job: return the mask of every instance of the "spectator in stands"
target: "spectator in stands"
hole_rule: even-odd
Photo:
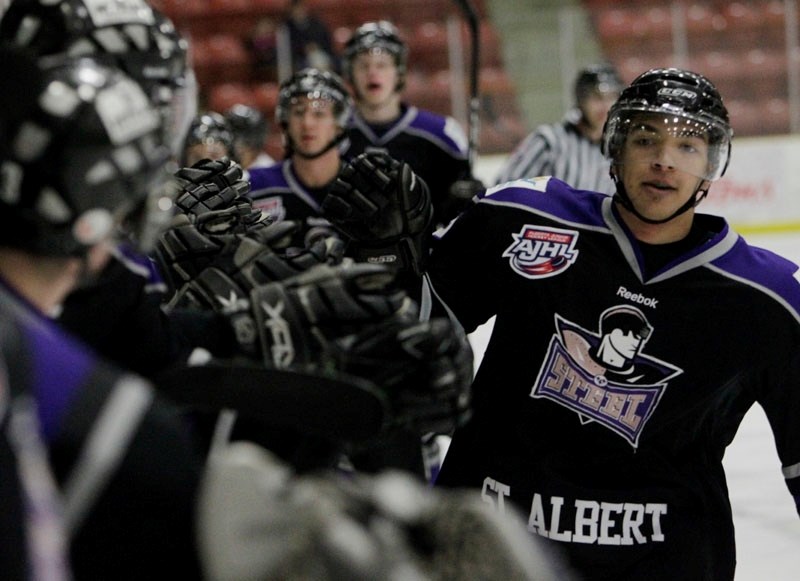
[[[338,71],[338,65],[329,28],[319,17],[311,12],[305,0],[289,0],[289,11],[284,24],[288,33],[291,55],[292,71],[298,71],[305,68],[311,67],[323,70]]]
[[[234,147],[234,134],[228,122],[222,114],[212,111],[198,114],[192,122],[184,142],[183,155],[181,165],[185,167],[191,166],[203,159],[210,159],[214,160],[226,157],[236,159]]]
[[[253,58],[254,72],[257,79],[267,82],[273,82],[277,80],[277,48],[278,42],[277,27],[275,21],[270,16],[264,16],[257,21],[251,32],[245,40],[245,44]]]
[[[345,154],[347,158],[353,158],[366,151],[382,150],[394,158],[408,163],[427,184],[433,196],[434,219],[437,224],[446,223],[460,211],[474,194],[482,188],[482,184],[473,179],[467,149],[467,139],[463,129],[454,118],[439,115],[403,102],[402,97],[407,67],[408,48],[394,25],[387,21],[367,22],[357,28],[345,46],[343,57],[343,71],[353,90],[356,108],[348,130],[348,144]]]
[[[275,160],[264,150],[268,133],[268,126],[266,118],[257,108],[238,103],[226,111],[224,116],[233,133],[234,155],[239,164],[246,170],[258,167],[264,167],[274,164]]]
[[[557,123],[541,125],[526,137],[515,149],[498,175],[497,183],[548,175],[562,180],[577,189],[597,191],[612,194],[616,190],[609,174],[609,163],[600,150],[600,140],[608,112],[620,93],[623,83],[615,68],[608,64],[591,64],[580,71],[574,83],[575,107],[568,111],[563,120]]]

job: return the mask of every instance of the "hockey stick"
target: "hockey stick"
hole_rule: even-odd
[[[472,0],[455,0],[457,4],[463,13],[470,33],[471,55],[469,70],[469,92],[470,100],[469,107],[468,152],[470,166],[474,168],[479,136],[479,120],[480,106],[479,83],[480,59],[480,30],[479,17]]]
[[[357,377],[343,376],[335,378],[312,374],[246,365],[213,362],[206,365],[175,367],[159,375],[155,380],[158,389],[179,404],[196,409],[211,411],[232,410],[243,416],[248,416],[271,427],[296,429],[335,441],[357,442],[373,436],[380,432],[388,418],[388,405],[383,394],[370,382]]]

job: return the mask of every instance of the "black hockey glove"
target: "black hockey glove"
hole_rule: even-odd
[[[392,288],[392,271],[376,265],[357,263],[339,268],[319,267],[286,281],[257,288],[250,297],[266,365],[282,368],[293,368],[325,374],[345,373],[371,381],[386,395],[391,407],[393,425],[406,427],[424,434],[429,432],[449,433],[468,417],[473,369],[473,355],[466,337],[445,318],[420,323],[416,318],[416,307],[405,294]]]
[[[192,225],[172,229],[163,239],[165,243],[160,255],[166,257],[173,279],[179,279],[178,291],[170,304],[174,305],[218,309],[220,304],[216,298],[223,290],[246,296],[256,286],[286,279],[320,264],[337,264],[341,262],[343,250],[343,242],[335,237],[319,238],[306,248],[291,247],[290,243],[300,226],[298,222],[283,221],[272,224],[261,224],[252,228],[244,235],[207,236]],[[230,288],[220,288],[220,281],[224,281]]]
[[[393,287],[394,273],[382,266],[359,263],[351,263],[334,267],[322,265],[282,282],[255,287],[250,296],[251,306],[260,338],[264,364],[279,368],[295,368],[324,373],[342,371],[341,364],[333,355],[331,345],[337,338],[357,333],[362,329],[382,324],[393,317],[414,317],[416,308],[404,292]]]
[[[474,197],[487,188],[480,180],[472,178],[459,180],[453,183],[450,188],[448,197],[442,201],[442,206],[439,210],[443,222],[446,223],[459,215],[464,210],[471,205]]]
[[[253,208],[251,199],[246,195],[250,190],[249,180],[245,179],[242,167],[227,158],[217,160],[203,159],[192,166],[182,168],[176,172],[175,177],[181,190],[175,202],[180,211],[188,217],[190,222],[198,225],[205,234],[228,234],[246,231],[251,226],[259,222],[262,218],[260,210]]]
[[[335,342],[335,358],[341,360],[336,364],[346,373],[370,380],[385,392],[391,408],[393,427],[405,427],[422,435],[429,433],[448,434],[469,418],[473,372],[473,354],[466,336],[445,317],[424,322],[396,319],[341,338]]]
[[[408,164],[399,162],[382,153],[363,153],[343,167],[322,204],[323,215],[352,240],[350,254],[358,261],[386,264],[395,268],[409,270],[419,275],[422,271],[427,251],[428,238],[431,232],[433,210],[427,185],[413,172]]]

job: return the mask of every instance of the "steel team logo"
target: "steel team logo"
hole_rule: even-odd
[[[618,305],[603,312],[600,317],[598,332],[589,331],[556,315],[555,320],[556,333],[551,340],[546,357],[529,397],[549,399],[578,413],[583,423],[598,422],[624,438],[636,449],[642,431],[654,412],[666,389],[669,380],[682,373],[681,369],[641,352],[654,330],[644,315],[638,308],[627,305]]]
[[[564,230],[539,226],[525,225],[519,233],[512,234],[514,241],[501,255],[510,258],[510,264],[513,270],[525,277],[532,279],[543,278],[556,275],[562,272],[574,263],[578,256],[578,252],[575,247],[579,235],[577,231]]]

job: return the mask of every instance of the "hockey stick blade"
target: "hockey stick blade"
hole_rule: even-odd
[[[246,365],[213,362],[208,365],[175,367],[159,375],[155,382],[159,390],[178,404],[197,409],[215,411],[228,409],[278,428],[291,428],[335,441],[356,442],[376,435],[382,430],[388,418],[388,405],[383,395],[375,385],[364,379],[350,376],[328,377],[307,373]]]

